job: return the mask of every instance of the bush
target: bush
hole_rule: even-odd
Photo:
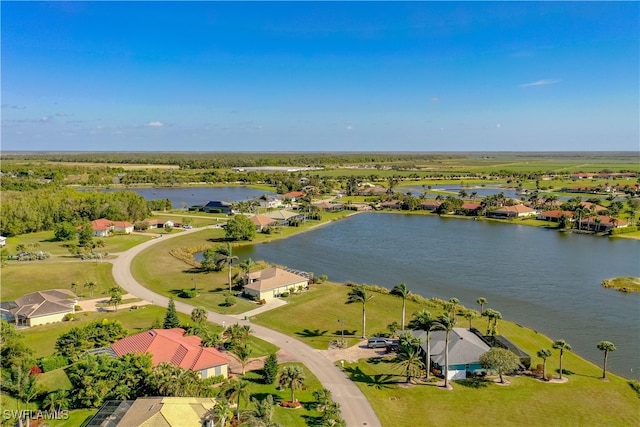
[[[638,230],[638,226],[630,226],[632,225],[622,228],[615,228],[610,230],[610,234],[612,235],[616,235],[621,234],[630,233],[634,232]]]
[[[289,292],[284,292],[279,295],[284,298],[289,297]]]
[[[197,297],[197,290],[193,289],[184,289],[180,292],[179,297],[184,298],[193,298]]]
[[[42,371],[46,373],[59,368],[67,366],[70,364],[70,360],[66,356],[60,355],[53,355],[51,356],[43,357],[38,360],[38,365],[42,370]]]
[[[74,308],[75,311],[78,312],[83,310],[81,306],[79,305],[75,305]]]
[[[266,300],[265,299],[261,299],[259,302],[260,305],[264,305],[266,304]]]
[[[75,319],[75,315],[71,313],[67,313],[63,318],[63,321],[71,321]]]
[[[236,299],[234,296],[230,296],[230,295],[225,298],[225,306],[229,307],[235,305],[236,303]]]

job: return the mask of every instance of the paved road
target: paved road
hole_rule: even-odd
[[[317,377],[324,387],[330,390],[335,401],[341,405],[342,415],[349,427],[362,426],[380,427],[380,423],[371,406],[357,386],[331,361],[319,351],[293,338],[261,326],[250,324],[255,336],[272,343],[302,363]],[[130,266],[134,257],[147,248],[159,242],[189,233],[201,231],[202,227],[184,231],[178,234],[169,234],[164,237],[153,239],[136,246],[128,251],[117,254],[117,258],[108,261],[113,264],[113,276],[117,284],[131,294],[157,305],[168,306],[168,298],[155,293],[139,284],[132,275]],[[235,317],[208,311],[208,320],[215,323],[229,325],[234,323],[251,324],[247,321],[239,320]],[[176,300],[176,309],[183,313],[190,314],[195,307]]]

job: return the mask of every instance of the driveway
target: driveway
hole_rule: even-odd
[[[251,324],[245,320],[240,320],[235,317],[208,311],[208,320],[218,324],[227,324],[238,323],[244,325],[250,324],[255,336],[276,345],[293,360],[301,362],[317,377],[324,387],[330,390],[335,401],[340,404],[342,415],[348,427],[363,426],[380,426],[380,422],[368,401],[356,385],[348,378],[344,372],[319,350],[314,349],[296,339],[261,326]],[[124,252],[117,254],[117,258],[109,260],[113,265],[112,273],[116,283],[131,294],[157,305],[168,306],[168,298],[155,293],[139,284],[132,276],[130,266],[134,257],[147,248],[159,242],[189,233],[201,231],[201,228],[182,231],[178,234],[170,234],[160,239],[152,239]],[[195,307],[175,300],[176,309],[183,313],[190,314]]]

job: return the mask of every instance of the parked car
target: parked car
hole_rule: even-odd
[[[193,228],[192,225],[184,225],[183,228],[186,229],[191,229]]]
[[[368,348],[385,348],[393,342],[389,339],[382,337],[370,337],[368,341],[368,345],[367,343]]]

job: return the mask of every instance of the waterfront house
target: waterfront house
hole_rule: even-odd
[[[479,361],[481,355],[488,351],[490,347],[487,342],[471,331],[464,328],[455,328],[449,332],[448,377],[451,380],[465,379],[468,373],[478,373],[484,371]],[[434,368],[441,370],[444,374],[445,358],[445,331],[437,330],[431,332],[430,337],[431,361]],[[423,351],[426,351],[426,343],[421,344]]]
[[[605,232],[609,231],[614,228],[623,228],[628,226],[628,223],[626,221],[619,219],[615,219],[609,216],[603,215],[597,215],[584,218],[579,222],[579,227],[583,230],[587,230],[597,232]]]
[[[243,289],[244,293],[259,300],[267,300],[275,298],[285,292],[291,292],[296,290],[301,286],[307,288],[309,281],[309,277],[276,267],[272,267],[255,272],[246,274],[244,280],[244,285]]]
[[[251,222],[255,225],[257,231],[261,231],[266,227],[272,226],[277,224],[277,220],[276,220],[265,215],[259,214],[250,217]]]
[[[215,213],[232,214],[232,203],[224,201],[210,201],[201,207],[200,210],[207,213]]]
[[[437,200],[424,200],[418,205],[419,209],[428,210],[433,212],[436,211],[439,207],[443,203]]]
[[[513,206],[504,206],[498,209],[489,212],[488,216],[496,218],[523,218],[538,215],[536,210],[523,205],[515,205]]]
[[[117,357],[130,353],[148,353],[152,355],[153,367],[163,362],[172,364],[176,366],[198,372],[203,379],[215,376],[222,376],[227,379],[229,360],[215,348],[202,346],[202,339],[196,335],[186,336],[186,331],[180,327],[170,329],[153,329],[126,337],[112,344],[111,349]]]
[[[567,218],[572,222],[574,214],[572,211],[562,210],[550,210],[546,211],[540,213],[537,217],[537,219],[542,220],[555,222],[559,222],[563,216]]]
[[[304,214],[299,213],[295,213],[284,209],[279,210],[267,213],[266,216],[276,221],[280,225],[288,225],[294,220],[298,220],[300,221],[304,219]]]
[[[62,321],[69,314],[75,313],[75,307],[78,297],[70,291],[63,289],[53,289],[51,290],[39,291],[25,295],[15,300],[15,302],[3,306],[2,312],[2,317],[8,320],[12,318],[17,326],[25,326],[29,327],[33,326]]]

